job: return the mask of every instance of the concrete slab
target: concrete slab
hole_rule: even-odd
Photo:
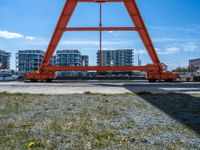
[[[177,83],[162,83],[159,82],[155,83],[151,83],[144,81],[86,81],[82,82],[78,81],[74,82],[64,81],[55,81],[51,83],[28,83],[20,82],[14,81],[16,82],[0,82],[0,92],[17,93],[43,94],[76,94],[74,93],[82,94],[88,91],[92,93],[113,94],[133,93],[140,92],[162,93],[200,93],[200,83],[187,82]]]

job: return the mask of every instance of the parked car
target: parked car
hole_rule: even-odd
[[[17,76],[12,74],[13,73],[7,73],[5,72],[4,74],[4,72],[0,74],[0,81],[10,81],[17,80],[18,77]]]

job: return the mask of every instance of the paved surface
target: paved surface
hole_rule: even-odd
[[[116,94],[131,92],[141,92],[162,93],[173,93],[171,92],[180,93],[200,93],[200,83],[183,83],[185,82],[179,83],[150,83],[143,81],[86,81],[78,82],[80,81],[74,82],[67,82],[55,81],[51,83],[35,83],[13,82],[0,82],[0,92],[17,93],[21,93],[42,94],[72,94],[77,93],[81,94],[89,91],[92,93]]]

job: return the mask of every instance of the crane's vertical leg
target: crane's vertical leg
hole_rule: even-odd
[[[124,3],[131,18],[136,27],[140,37],[151,59],[153,63],[153,65],[157,67],[157,70],[153,71],[148,71],[147,69],[147,78],[150,80],[148,81],[165,80],[174,80],[178,78],[178,76],[177,75],[170,72],[163,72],[163,68],[161,63],[159,59],[152,41],[146,27],[136,3],[135,0],[130,0],[128,1],[124,1]]]
[[[128,0],[130,1],[125,1],[124,3],[131,18],[136,27],[140,37],[149,55],[151,59],[154,64],[160,64],[160,61],[158,57],[153,44],[150,37],[144,22],[137,6],[135,0]],[[158,69],[162,70],[162,66],[158,66],[160,67]]]
[[[55,72],[53,71],[45,71],[45,67],[47,67],[50,63],[52,57],[59,43],[62,36],[65,31],[66,27],[67,26],[74,11],[78,2],[78,0],[66,0],[66,2],[65,4],[62,12],[56,27],[54,31],[53,35],[49,44],[46,52],[42,62],[40,66],[39,71],[37,72],[30,73],[25,75],[24,78],[27,79],[34,81],[41,80],[39,81],[47,80],[45,81],[50,81],[54,79],[55,77]]]

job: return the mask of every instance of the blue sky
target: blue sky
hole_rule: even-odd
[[[188,59],[200,57],[200,0],[136,0],[146,24],[151,37],[161,61],[165,63],[172,69],[178,66],[188,66]],[[53,32],[62,8],[66,0],[44,0],[40,1],[36,0],[0,0],[0,49],[8,51],[12,53],[11,69],[15,69],[15,53],[20,49],[37,49],[46,50],[49,41]],[[57,49],[79,49],[82,53],[90,56],[90,65],[96,65],[96,52],[99,48],[99,32],[66,32],[63,37]],[[137,55],[139,52],[143,65],[151,62],[136,32],[103,32],[103,49],[114,49],[131,48],[135,49],[135,65],[137,65]],[[76,9],[70,22],[69,26],[98,26],[99,22],[99,6],[95,3],[80,3]],[[134,26],[127,13],[122,3],[105,3],[103,6],[103,26]]]

